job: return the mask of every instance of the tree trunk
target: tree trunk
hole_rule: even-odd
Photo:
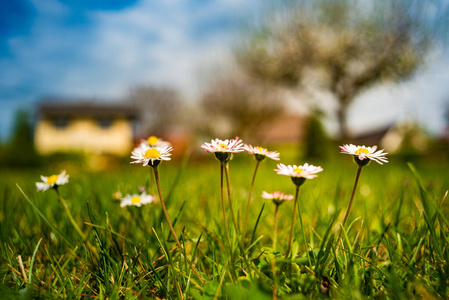
[[[348,129],[347,124],[347,115],[348,105],[342,104],[340,100],[340,106],[337,111],[337,118],[339,129],[339,140],[341,144],[350,142],[350,138]]]

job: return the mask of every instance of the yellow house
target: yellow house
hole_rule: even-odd
[[[137,117],[136,111],[132,107],[122,104],[63,102],[45,102],[40,104],[37,113],[37,118],[34,138],[37,151],[41,154],[47,154],[64,151],[79,151],[87,153],[96,154],[128,155],[133,147],[134,134],[133,125]]]

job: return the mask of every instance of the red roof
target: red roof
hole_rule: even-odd
[[[296,115],[283,115],[268,123],[261,126],[260,130],[258,132],[257,137],[261,142],[270,143],[277,143],[296,142],[302,139],[304,134],[304,117]]]

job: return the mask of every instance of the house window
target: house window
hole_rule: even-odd
[[[59,117],[53,120],[53,126],[57,129],[64,129],[69,125],[69,121],[68,118],[64,117]]]
[[[102,118],[98,120],[98,126],[103,129],[107,129],[111,127],[113,123],[113,120],[109,118]]]

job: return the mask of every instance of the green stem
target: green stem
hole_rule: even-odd
[[[229,168],[227,162],[225,166],[226,175],[227,187],[228,197],[231,213],[232,218],[234,227],[237,234],[238,236],[238,226],[236,220],[234,211],[233,206],[233,204],[231,196],[231,191],[229,173]]]
[[[234,260],[233,249],[228,227],[226,216],[225,204],[224,197],[224,178],[223,173],[226,162],[223,162],[219,165],[221,165],[220,174],[221,174],[220,179],[220,184],[221,200],[223,215],[224,226],[225,228],[229,246],[229,252],[231,261],[230,261],[232,272],[232,276],[237,279],[237,277],[235,269],[235,264]],[[231,208],[232,210],[232,205]]]
[[[229,203],[230,205],[233,222],[235,230],[237,237],[239,234],[239,230],[235,216],[233,208],[233,204],[231,196],[231,191],[229,173],[229,168],[227,162],[225,166],[226,174],[227,186]],[[242,256],[244,256],[245,255],[243,239],[242,239],[240,244],[239,245]]]
[[[351,196],[344,219],[342,224],[342,228],[344,228],[347,222],[352,206],[355,193],[356,189],[359,179],[361,171],[363,166],[359,166],[357,172],[354,184],[353,189]],[[342,233],[342,231],[340,231],[339,238],[336,240],[338,241],[340,240]]]
[[[62,197],[59,191],[57,186],[55,186],[54,190],[55,190],[61,203],[63,206],[72,224],[75,228],[75,229],[82,238],[83,240],[87,237],[86,236],[79,227],[75,220],[74,219],[66,203]]]
[[[224,163],[221,163],[220,166],[220,193],[221,202],[223,217],[223,224],[225,228],[229,246],[231,247],[231,241],[229,232],[227,224],[226,211],[225,207],[224,194],[224,174],[223,176],[224,170]]]
[[[294,227],[295,226],[296,210],[297,204],[299,191],[299,187],[297,184],[296,188],[294,205],[293,209],[293,213],[292,217],[291,228],[288,243],[287,250],[285,255],[286,259],[289,255],[289,254],[291,247],[293,237]]]
[[[183,247],[178,238],[175,232],[169,217],[162,194],[161,189],[158,170],[157,164],[153,166],[155,180],[156,182],[158,192],[160,201],[163,209],[164,214],[168,223],[170,230],[175,239],[177,246],[179,249],[183,249]],[[195,267],[191,262],[189,258],[185,256],[185,257],[187,261],[191,266],[194,272],[203,284],[205,283],[201,276]],[[182,253],[180,255],[184,256]]]
[[[254,184],[257,172],[260,163],[261,162],[257,160],[257,161],[252,179],[250,188],[248,200],[247,204],[246,211],[244,226],[242,234],[242,243],[244,244],[245,235],[246,233],[248,220],[250,205],[251,200],[253,191]]]
[[[277,235],[278,215],[278,211],[279,205],[277,204],[275,205],[274,220],[274,234],[273,245],[273,249],[276,250],[277,244]]]
[[[158,168],[159,167],[155,166],[153,167],[155,179],[159,196],[160,201],[163,209],[164,214],[169,226],[171,232],[174,237],[175,240],[178,247],[181,249],[183,248],[175,232],[169,217],[162,194],[161,190],[159,177]]]
[[[308,249],[308,247],[306,239],[305,232],[303,224],[301,211],[298,202],[298,212],[300,220],[300,222],[303,238],[304,243],[305,247],[305,249],[309,263],[310,268],[312,266],[310,257]]]

